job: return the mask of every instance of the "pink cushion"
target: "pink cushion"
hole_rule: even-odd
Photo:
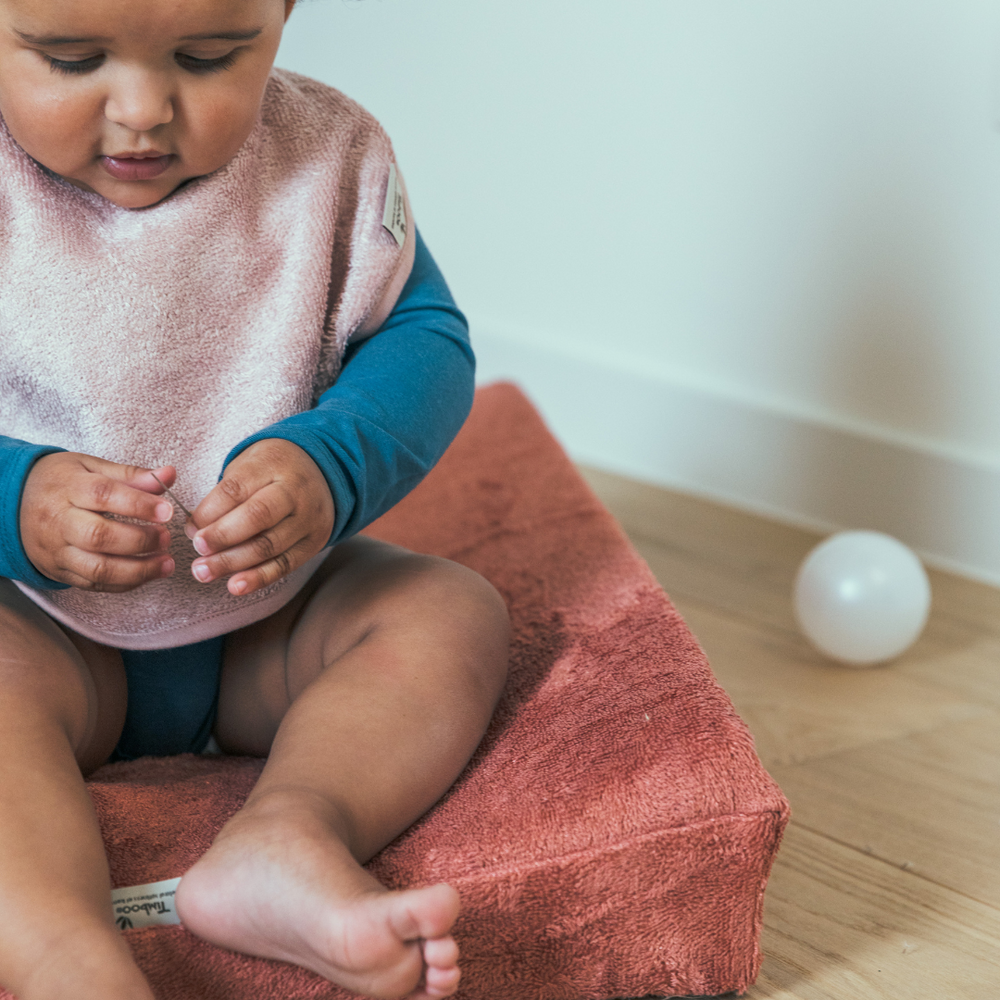
[[[456,932],[463,954],[462,997],[488,1000],[523,997],[575,1000],[656,994],[719,994],[748,987],[758,971],[762,891],[788,815],[787,803],[756,757],[750,735],[713,677],[701,649],[619,528],[588,489],[524,397],[509,384],[480,390],[470,421],[437,468],[411,496],[369,529],[372,535],[462,562],[488,577],[508,600],[515,631],[509,685],[485,740],[455,786],[435,808],[373,860],[371,870],[394,888],[448,880],[460,890],[464,906]],[[105,766],[90,781],[117,887],[181,876],[247,794],[261,767],[259,760],[183,757]],[[158,996],[179,1000],[347,997],[346,993],[313,975],[286,965],[234,955],[197,940],[181,927],[125,931]]]

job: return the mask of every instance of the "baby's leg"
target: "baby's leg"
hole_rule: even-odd
[[[447,885],[390,893],[360,866],[431,807],[455,781],[484,733],[506,677],[508,622],[502,600],[481,577],[462,567],[359,537],[334,551],[310,595],[228,641],[217,734],[220,745],[231,752],[271,754],[260,780],[243,809],[227,824],[208,853],[182,880],[176,900],[183,922],[197,934],[231,949],[300,964],[356,992],[383,997],[450,995],[458,985],[457,948],[449,933],[458,911],[458,893]]]
[[[94,810],[80,773],[104,763],[114,747],[125,717],[125,678],[118,654],[78,637],[71,639],[7,580],[0,580],[0,983],[22,1000],[152,1000],[152,995],[113,922],[108,867]]]

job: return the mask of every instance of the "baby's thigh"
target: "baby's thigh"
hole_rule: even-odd
[[[61,627],[25,596],[11,581],[0,577],[0,720],[0,728],[8,733],[21,726],[51,726],[65,733],[84,774],[104,763],[114,748],[124,722],[127,694],[120,654]]]
[[[228,637],[222,679],[217,735],[223,748],[265,754],[286,711],[302,691],[326,669],[360,659],[344,656],[362,646],[380,645],[381,662],[433,660],[439,669],[474,670],[483,674],[479,680],[488,700],[498,696],[506,675],[508,628],[506,607],[494,588],[479,575],[461,565],[365,537],[357,537],[337,547],[299,595],[276,614]]]

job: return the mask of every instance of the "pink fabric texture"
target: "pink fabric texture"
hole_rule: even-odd
[[[382,224],[393,151],[387,136],[369,114],[332,87],[277,69],[268,82],[257,126],[234,159],[218,171],[193,181],[160,203],[140,211],[121,208],[50,173],[23,152],[0,122],[0,423],[6,435],[137,466],[177,465],[176,495],[191,510],[213,488],[229,450],[252,432],[307,408],[334,381],[349,337],[366,332],[390,311],[412,266],[415,235],[410,223],[402,248]],[[193,580],[189,566],[197,554],[184,536],[182,513],[171,523],[175,575],[124,595],[20,588],[49,614],[91,639],[122,648],[168,648],[220,635],[265,617],[290,599],[308,577],[307,569],[252,595],[233,597],[222,580],[205,586]]]
[[[502,384],[480,390],[470,420],[439,465],[416,491],[368,530],[375,536],[462,562],[490,578],[509,602],[514,631],[509,685],[487,735],[463,775],[440,803],[371,861],[370,869],[389,886],[407,887],[447,880],[459,888],[464,906],[455,932],[464,956],[460,997],[470,1000],[575,1000],[652,995],[714,995],[747,989],[758,973],[762,894],[788,815],[788,803],[758,761],[749,733],[717,683],[698,644],[610,515],[599,504],[518,389]],[[262,766],[257,760],[183,756],[105,766],[89,782],[117,887],[182,876],[248,794]],[[180,926],[124,932],[160,1000],[346,1000],[348,994],[314,975],[282,964],[231,954],[195,939]]]

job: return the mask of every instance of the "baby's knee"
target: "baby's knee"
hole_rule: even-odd
[[[462,564],[440,557],[421,557],[424,563],[422,578],[419,585],[424,596],[431,596],[442,610],[486,628],[499,629],[505,633],[510,626],[506,603],[496,588],[483,576]]]
[[[502,686],[506,678],[510,635],[510,623],[506,603],[496,588],[480,574],[458,563],[438,557],[419,556],[420,569],[410,580],[409,587],[413,610],[423,616],[431,616],[439,634],[451,635],[456,643],[470,647],[479,668],[488,675],[492,685]]]
[[[51,726],[66,735],[82,769],[91,770],[105,761],[113,749],[124,720],[126,697],[124,675],[118,654],[78,636],[72,638],[6,579],[0,579],[0,648],[3,652],[4,668],[0,673],[0,702],[8,718],[3,724],[10,728],[10,720],[33,719],[36,726]]]
[[[73,655],[71,644],[65,633],[9,580],[0,577],[0,646],[3,650],[6,664],[24,664],[26,673],[32,678],[48,663],[54,660],[64,659]],[[7,671],[5,678],[19,676],[19,671]]]

